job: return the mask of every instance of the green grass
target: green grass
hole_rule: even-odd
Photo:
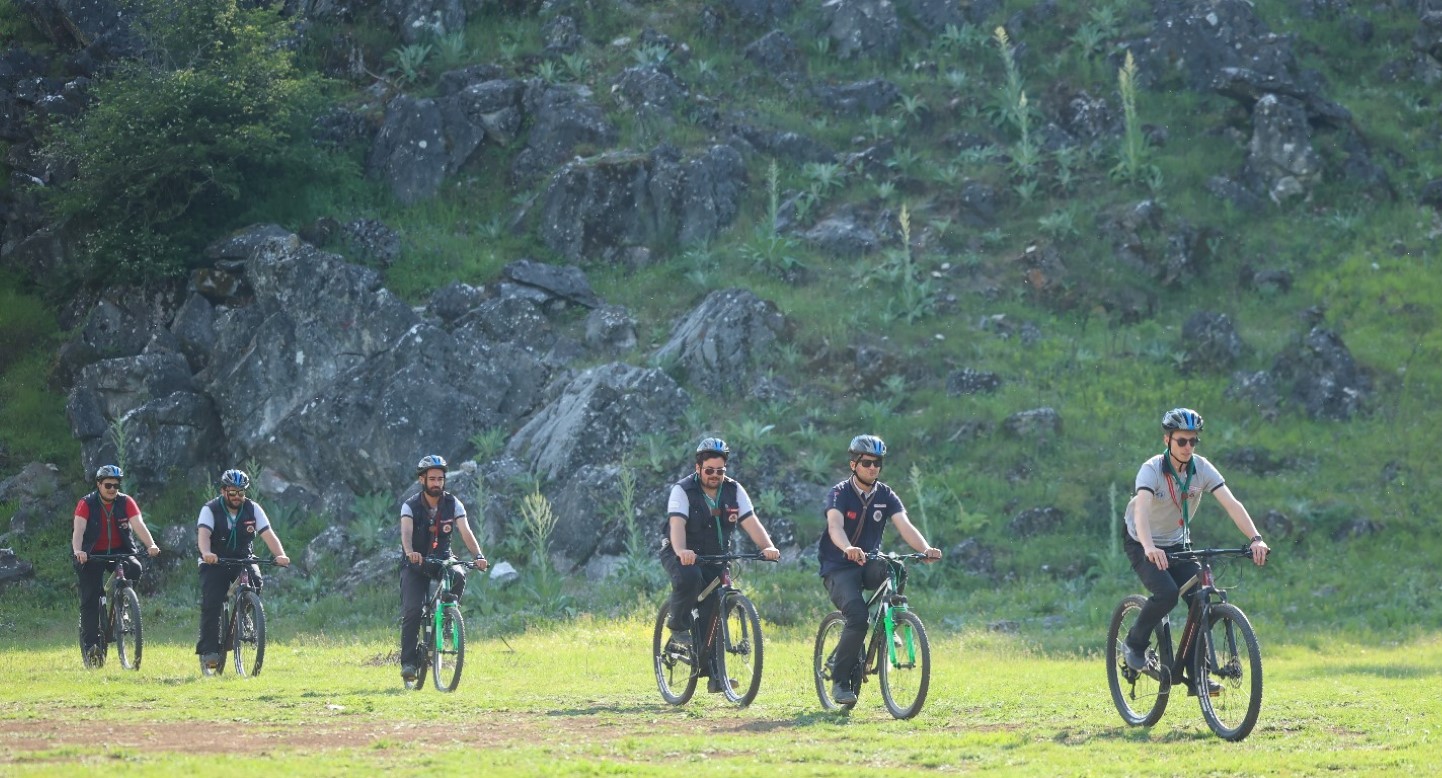
[[[1225,774],[1313,775],[1328,772],[1415,775],[1442,758],[1431,724],[1442,711],[1434,691],[1442,661],[1442,643],[1434,632],[1409,641],[1367,644],[1291,639],[1262,630],[1266,691],[1258,729],[1240,745],[1223,744],[1208,731],[1193,700],[1178,696],[1154,729],[1126,728],[1112,707],[1096,646],[1043,652],[1014,636],[975,629],[933,628],[934,684],[920,717],[901,723],[887,715],[874,685],[868,685],[850,716],[821,712],[810,676],[811,624],[787,630],[769,627],[763,687],[755,704],[741,711],[704,692],[682,709],[661,702],[648,667],[650,620],[581,620],[558,629],[535,629],[505,640],[486,639],[475,623],[462,685],[453,695],[402,691],[390,655],[393,636],[374,630],[343,635],[288,632],[280,623],[259,678],[200,678],[186,633],[162,629],[152,637],[139,674],[110,667],[85,672],[63,634],[7,637],[0,658],[0,764],[9,775],[71,774],[76,768],[145,775],[246,774],[276,769],[295,775],[328,775],[365,769],[410,774],[477,765],[508,774],[744,775],[775,770],[801,775],[853,775],[860,766],[878,770],[924,769],[1027,775]]]

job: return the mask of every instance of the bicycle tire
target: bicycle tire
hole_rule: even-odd
[[[1192,676],[1203,715],[1213,732],[1225,740],[1236,742],[1245,739],[1253,730],[1260,712],[1263,689],[1262,667],[1259,643],[1254,630],[1244,613],[1235,605],[1222,603],[1210,606],[1207,628],[1199,633],[1197,646],[1194,650]],[[1220,691],[1215,698],[1207,691],[1212,681],[1220,684]]]
[[[1126,664],[1123,651],[1123,642],[1147,600],[1143,595],[1128,595],[1117,605],[1110,622],[1106,646],[1107,677],[1114,705],[1125,722],[1133,726],[1151,726],[1161,719],[1169,701],[1171,682],[1170,676],[1171,640],[1167,622],[1164,618],[1153,631],[1153,643],[1157,648],[1159,659],[1155,675],[1146,672],[1131,670]]]
[[[453,604],[443,605],[441,631],[437,646],[432,647],[432,679],[437,692],[453,692],[459,685],[464,664],[465,646],[465,633],[464,620],[459,607]]]
[[[425,684],[431,662],[431,652],[433,615],[422,614],[423,622],[417,637],[416,655],[417,659],[416,673],[413,679],[409,681],[403,680],[404,687],[409,690],[419,691],[425,688]]]
[[[845,624],[845,616],[839,611],[833,611],[822,619],[815,642],[813,658],[813,672],[817,695],[823,708],[827,710],[850,710],[856,703],[840,704],[831,697],[831,686],[834,681],[833,674],[834,654]],[[864,660],[858,659],[856,670],[853,674],[851,681],[852,690],[859,695]]]
[[[117,656],[123,669],[139,671],[141,662],[143,647],[143,638],[140,605],[138,596],[133,588],[125,587],[117,592],[115,608],[112,613],[111,626],[112,634],[117,650]]]
[[[756,697],[761,683],[764,664],[764,642],[757,610],[748,598],[738,592],[731,592],[723,600],[722,638],[717,644],[717,666],[721,673],[721,689],[727,699],[741,707],[749,705]]]
[[[930,655],[929,640],[924,625],[918,616],[910,611],[898,613],[892,611],[895,624],[893,646],[896,656],[896,662],[891,660],[892,652],[881,646],[879,661],[879,686],[888,711],[897,719],[911,719],[920,712],[926,700],[929,689],[930,669]]]
[[[237,676],[258,676],[263,666],[265,651],[266,630],[264,609],[259,595],[252,591],[242,591],[236,596],[235,607],[231,623],[232,648],[234,656],[234,666]]]
[[[696,689],[698,678],[695,668],[694,658],[666,651],[669,640],[667,625],[669,618],[669,602],[662,605],[658,613],[653,632],[653,667],[659,692],[664,700],[671,705],[683,705],[691,699]]]

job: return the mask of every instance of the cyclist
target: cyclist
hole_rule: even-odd
[[[927,563],[941,559],[941,551],[931,546],[909,519],[898,495],[879,478],[888,449],[878,436],[863,434],[853,438],[848,447],[851,476],[831,488],[825,508],[826,528],[819,539],[818,552],[820,572],[832,602],[845,616],[845,625],[837,644],[831,699],[842,705],[855,703],[857,698],[848,681],[854,672],[865,636],[868,614],[863,589],[876,589],[885,579],[889,570],[884,560],[867,560],[867,553],[879,551],[886,519],[890,519],[905,542],[915,550],[925,554]]]
[[[415,475],[421,487],[420,493],[401,504],[400,533],[403,556],[400,572],[402,624],[401,633],[401,659],[403,680],[413,681],[418,671],[416,648],[429,581],[440,578],[443,572],[439,564],[425,562],[425,556],[449,557],[452,534],[458,531],[474,559],[473,566],[482,572],[488,568],[488,563],[469,524],[463,503],[445,489],[447,463],[441,456],[432,454],[419,459]],[[465,570],[458,564],[452,567],[452,588],[447,596],[459,600],[465,588]]]
[[[149,556],[154,557],[160,552],[144,522],[136,501],[129,495],[119,491],[124,472],[117,465],[103,465],[95,473],[96,489],[79,500],[74,512],[71,544],[78,584],[84,653],[93,666],[98,665],[101,622],[100,599],[104,589],[104,574],[115,569],[116,561],[91,561],[90,554],[135,554],[134,534],[145,544]],[[143,567],[133,555],[125,559],[125,574],[132,581],[138,581],[143,573]]]
[[[253,542],[257,536],[263,540],[280,566],[288,566],[290,561],[265,512],[260,505],[245,496],[251,482],[247,473],[237,469],[228,469],[219,478],[220,495],[201,506],[197,522],[197,544],[201,556],[200,573],[202,595],[197,653],[207,669],[216,669],[221,661],[220,644],[222,633],[221,615],[224,601],[230,586],[240,574],[240,566],[218,564],[219,560],[245,559],[253,556]],[[257,587],[262,584],[260,570],[252,564],[251,574]]]
[[[1127,664],[1134,670],[1143,670],[1156,658],[1148,656],[1149,637],[1156,626],[1177,603],[1180,587],[1201,570],[1197,561],[1169,562],[1167,553],[1190,547],[1190,523],[1204,494],[1212,493],[1240,531],[1249,538],[1253,562],[1264,565],[1269,549],[1242,503],[1232,493],[1217,469],[1205,458],[1195,453],[1204,421],[1196,411],[1179,407],[1166,412],[1161,422],[1165,451],[1145,461],[1136,476],[1135,492],[1124,511],[1127,535],[1123,545],[1134,570],[1151,595],[1124,641],[1123,652]],[[1192,696],[1197,693],[1189,679],[1182,678]],[[1186,596],[1189,604],[1197,589],[1193,588]],[[1181,667],[1189,667],[1188,657],[1183,656]]]
[[[671,634],[667,649],[680,653],[692,647],[692,608],[702,590],[722,573],[723,566],[714,564],[696,564],[697,555],[719,555],[727,552],[734,530],[740,525],[767,560],[778,560],[780,554],[756,514],[751,500],[743,485],[726,475],[731,450],[723,439],[708,436],[700,441],[695,452],[694,472],[674,484],[670,492],[659,558],[672,583],[668,623]],[[713,597],[700,604],[700,623],[708,624]],[[712,693],[723,691],[719,679],[710,678],[707,689]]]

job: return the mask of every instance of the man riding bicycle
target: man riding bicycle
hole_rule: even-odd
[[[474,559],[473,566],[482,572],[488,568],[488,563],[469,524],[463,502],[445,490],[447,463],[440,455],[427,455],[418,462],[415,473],[421,492],[401,504],[400,533],[403,555],[400,572],[401,592],[401,650],[402,678],[408,682],[415,680],[420,659],[415,654],[429,581],[441,578],[443,571],[437,563],[424,561],[426,557],[445,558],[451,556],[451,537],[458,531]],[[466,571],[459,565],[453,565],[452,588],[448,595],[459,601],[465,587]]]
[[[740,483],[726,475],[731,450],[723,439],[707,436],[698,444],[695,454],[694,472],[673,485],[668,501],[667,518],[662,527],[663,538],[659,555],[661,563],[672,582],[668,626],[671,632],[668,650],[683,652],[692,647],[693,609],[702,590],[722,573],[722,565],[696,564],[697,555],[721,555],[727,552],[735,529],[739,524],[767,560],[778,560],[780,554],[756,514],[749,495]],[[700,623],[708,624],[714,597],[701,603]],[[708,680],[708,691],[719,694],[722,690],[719,679]]]
[[[1190,546],[1190,523],[1204,494],[1213,494],[1240,531],[1249,539],[1254,564],[1264,565],[1269,549],[1242,503],[1234,496],[1217,469],[1207,459],[1195,453],[1205,420],[1194,410],[1177,407],[1165,413],[1161,422],[1165,450],[1143,463],[1136,477],[1134,495],[1126,506],[1125,519],[1127,535],[1123,546],[1136,574],[1151,594],[1122,646],[1127,665],[1134,670],[1144,670],[1156,660],[1148,656],[1149,638],[1156,626],[1178,602],[1180,587],[1201,571],[1198,561],[1169,562],[1167,554]],[[1192,696],[1197,693],[1189,679],[1182,678]],[[1190,657],[1182,656],[1179,667],[1190,667]],[[1197,589],[1193,588],[1185,595],[1189,604]]]
[[[80,499],[74,511],[71,545],[78,582],[83,652],[93,665],[98,665],[100,632],[100,599],[103,592],[105,573],[115,569],[117,561],[99,561],[88,559],[91,554],[135,554],[133,535],[139,536],[151,558],[160,552],[144,522],[137,504],[131,496],[119,491],[124,473],[118,465],[104,465],[95,474],[96,489]],[[143,573],[143,567],[133,555],[125,560],[125,576],[132,581],[138,581]]]
[[[249,559],[253,554],[253,542],[258,535],[263,540],[280,566],[288,566],[290,561],[264,510],[245,495],[252,481],[244,471],[229,468],[219,478],[220,494],[201,507],[197,521],[197,544],[201,557],[200,572],[202,595],[198,642],[196,652],[207,669],[218,669],[221,660],[222,610],[228,589],[241,572],[241,566],[218,564],[222,560]],[[262,581],[259,569],[253,565],[251,573],[258,587]]]
[[[857,698],[848,681],[854,673],[866,632],[868,615],[863,589],[876,589],[886,578],[889,569],[883,560],[867,560],[867,553],[879,552],[886,519],[895,525],[903,540],[916,551],[926,554],[928,563],[941,559],[941,550],[930,546],[919,530],[910,522],[899,496],[879,478],[887,448],[881,439],[873,435],[857,435],[848,446],[851,475],[830,490],[825,510],[826,528],[818,542],[820,572],[832,602],[845,616],[845,625],[837,644],[831,698],[840,705],[855,704]]]

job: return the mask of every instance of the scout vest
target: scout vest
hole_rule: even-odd
[[[421,492],[406,502],[410,507],[413,524],[411,549],[425,556],[443,557],[449,555],[451,539],[455,529],[456,498],[448,492],[444,492],[439,500],[433,515]]]
[[[688,498],[689,513],[686,520],[686,542],[689,549],[701,555],[717,555],[726,553],[739,520],[738,486],[736,481],[724,476],[714,506],[702,489],[699,479],[693,474],[677,482]],[[669,516],[665,525],[669,528]]]
[[[110,550],[125,553],[133,553],[133,543],[130,525],[132,514],[126,513],[134,503],[124,493],[119,492],[110,506],[115,520],[116,534],[111,539]],[[93,548],[111,531],[105,521],[106,514],[98,492],[92,492],[84,498],[87,506],[88,517],[81,548],[88,553],[93,553]]]
[[[253,555],[253,542],[257,533],[256,528],[257,522],[252,501],[248,498],[244,500],[233,522],[222,497],[218,497],[207,503],[215,525],[212,530],[211,539],[211,549],[218,557],[226,559],[243,559]]]

